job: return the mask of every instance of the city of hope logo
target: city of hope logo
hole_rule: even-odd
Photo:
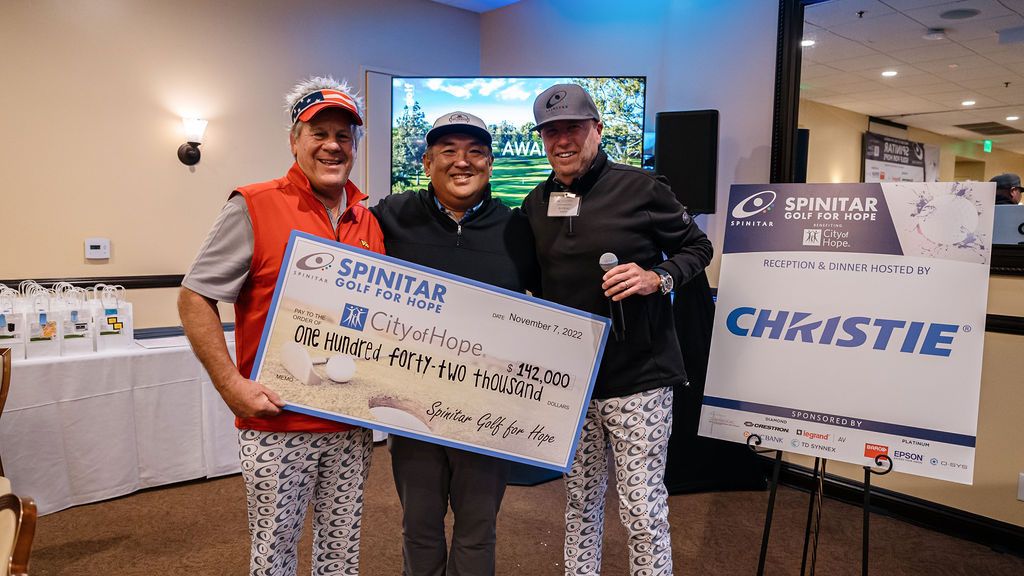
[[[367,308],[347,303],[344,307],[340,323],[341,326],[360,331],[363,331],[368,314]]]

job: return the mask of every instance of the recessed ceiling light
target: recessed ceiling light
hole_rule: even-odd
[[[979,14],[981,10],[970,8],[968,9],[954,9],[945,11],[939,14],[939,18],[950,20],[957,20],[970,18]]]
[[[1007,116],[1006,119],[1008,121],[1015,121],[1019,120],[1019,116],[1014,115],[1012,116]]]
[[[881,76],[886,77],[893,77],[897,75],[899,73],[895,70],[886,70],[881,73]]]
[[[955,63],[952,63],[948,65],[949,70],[950,69],[956,69],[960,66],[959,65]]]
[[[973,106],[977,103],[973,100],[966,100],[961,102],[962,106]]]
[[[926,33],[922,37],[923,39],[935,41],[938,40],[942,40],[946,38],[945,29],[941,28],[930,28],[926,30]]]
[[[807,39],[800,41],[801,48],[802,47],[809,47],[815,45],[815,40]]]

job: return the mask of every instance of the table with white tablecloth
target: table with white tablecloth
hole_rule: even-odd
[[[193,479],[239,472],[237,433],[232,415],[213,386],[183,336],[123,349],[72,357],[14,360],[9,397],[0,422],[0,456],[15,493],[35,498],[40,515],[129,493],[140,489]]]

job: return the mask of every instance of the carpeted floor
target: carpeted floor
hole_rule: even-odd
[[[244,488],[239,475],[188,483],[143,492],[99,504],[78,507],[39,518],[30,569],[32,576],[246,575],[248,564],[248,539],[246,529]],[[674,496],[670,500],[675,573],[690,575],[755,575],[768,492],[732,492]],[[998,553],[984,546],[950,537],[876,514],[871,523],[871,575],[1018,576],[1024,574],[1024,558]],[[533,487],[508,487],[499,522],[498,575],[561,575],[563,488],[561,479]],[[390,473],[390,459],[386,448],[377,446],[366,501],[362,541],[362,573],[373,576],[401,574],[400,510]],[[861,509],[826,499],[824,507],[822,537],[818,551],[817,574],[860,575]],[[766,574],[799,574],[807,494],[783,487],[779,491]],[[624,529],[618,523],[614,497],[609,497],[603,575],[627,575]],[[300,574],[309,574],[309,527],[300,546]]]

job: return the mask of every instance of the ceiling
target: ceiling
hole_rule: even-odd
[[[976,141],[991,139],[995,147],[1024,155],[1024,0],[832,0],[805,7],[804,40],[815,40],[815,45],[802,48],[801,98],[908,125],[963,140]],[[956,126],[992,122],[1022,133],[998,135],[986,135]],[[943,29],[940,39],[924,39],[929,29]],[[882,71],[897,70],[895,77],[881,77]],[[977,10],[977,15],[969,16],[970,12],[948,14],[952,11]],[[964,100],[975,100],[975,106],[962,106]],[[1018,116],[1022,119],[1008,122],[1007,116]]]
[[[512,4],[519,0],[432,0],[435,2],[448,5],[478,13],[483,13]]]

